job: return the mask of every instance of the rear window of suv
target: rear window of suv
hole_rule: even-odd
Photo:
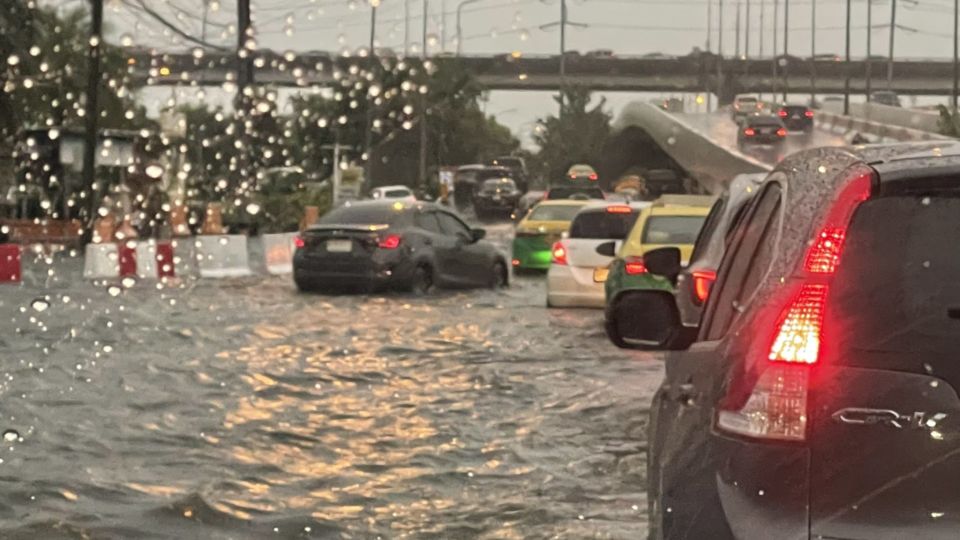
[[[641,242],[645,244],[665,244],[676,245],[687,244],[691,245],[695,243],[705,220],[707,216],[652,216],[646,221]]]
[[[595,239],[625,239],[639,216],[639,212],[635,210],[629,213],[611,213],[602,208],[601,210],[583,212],[576,216],[571,226],[569,234],[570,238]]]
[[[827,305],[824,332],[843,337],[835,342],[840,350],[836,360],[846,365],[931,373],[956,381],[960,379],[960,365],[955,356],[960,347],[960,224],[960,197],[896,196],[869,200],[858,209],[851,224]]]

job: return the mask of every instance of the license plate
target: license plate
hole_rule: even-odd
[[[339,253],[344,253],[352,251],[353,244],[351,240],[327,240],[326,243],[326,249],[328,252]]]
[[[802,118],[798,115],[794,115],[791,117],[795,120],[798,120]]]
[[[494,201],[500,201],[502,196],[496,195],[492,197]]]
[[[609,270],[607,267],[595,268],[593,278],[595,282],[600,283],[604,282],[608,279]]]

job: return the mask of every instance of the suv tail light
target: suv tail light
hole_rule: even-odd
[[[713,284],[716,280],[717,275],[715,270],[697,270],[692,272],[694,303],[698,305],[702,305],[706,302]]]
[[[815,113],[813,111],[809,110],[808,110],[803,114],[808,118],[813,118]]]
[[[301,249],[305,247],[305,241],[302,236],[299,236],[299,235],[294,237],[294,244],[297,249]]]
[[[745,136],[751,137],[756,135],[756,133],[755,129],[751,128],[745,128],[743,132]]]
[[[552,257],[552,264],[561,265],[567,265],[567,254],[566,249],[562,242],[556,242],[553,246],[551,251]]]
[[[786,109],[780,109],[778,112],[778,116],[782,118],[784,118],[788,116],[788,113]]]
[[[869,198],[875,178],[873,170],[858,169],[852,179],[840,189],[811,243],[794,278],[794,291],[777,319],[770,341],[757,340],[756,346],[764,348],[751,351],[750,356],[756,362],[744,371],[749,374],[732,384],[730,388],[749,388],[748,393],[740,399],[730,393],[718,413],[716,423],[718,429],[739,435],[763,439],[802,441],[806,438],[808,385],[812,371],[821,360],[825,330],[824,321],[830,284],[840,262],[848,225],[858,205]]]
[[[776,133],[778,137],[786,137],[787,135],[787,131],[786,129],[781,127],[781,128],[778,129]]]
[[[397,249],[401,244],[402,239],[400,235],[395,234],[391,234],[382,238],[378,243],[378,247],[382,249],[391,250]]]
[[[625,260],[625,273],[629,275],[640,275],[648,272],[642,257],[627,257]]]

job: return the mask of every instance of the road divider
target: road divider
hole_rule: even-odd
[[[20,283],[22,278],[21,247],[17,244],[0,244],[0,283]]]
[[[196,256],[200,278],[215,278],[238,277],[251,275],[248,253],[247,237],[242,235],[204,235],[196,237]]]
[[[292,264],[293,254],[296,250],[294,243],[297,233],[281,233],[277,234],[266,234],[262,236],[264,262],[267,273],[277,275],[292,273]]]
[[[84,265],[83,270],[83,277],[87,279],[97,279],[116,278],[120,276],[119,250],[117,245],[113,243],[101,243],[99,244],[88,244],[85,249]]]

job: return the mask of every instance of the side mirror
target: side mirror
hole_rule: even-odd
[[[611,308],[612,316],[606,324],[607,334],[613,343],[622,348],[646,350],[677,350],[687,348],[692,341],[682,325],[674,295],[663,291],[644,291],[623,294]]]
[[[595,250],[597,254],[609,257],[616,257],[616,242],[610,241],[601,244],[597,246]]]
[[[679,274],[682,270],[680,249],[676,247],[664,247],[644,253],[643,257],[644,263],[648,271],[652,274],[666,278],[675,283]]]
[[[473,242],[477,242],[485,238],[487,231],[481,228],[476,228],[471,230],[471,237]]]

